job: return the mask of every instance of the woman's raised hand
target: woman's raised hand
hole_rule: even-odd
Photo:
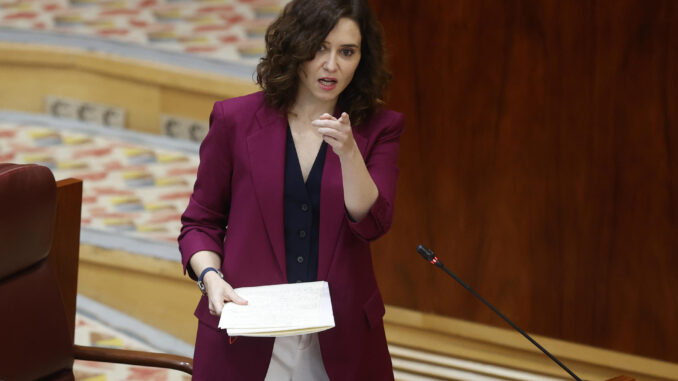
[[[209,302],[209,313],[216,316],[220,316],[224,305],[227,302],[231,302],[242,305],[246,305],[248,302],[237,294],[232,287],[215,272],[211,271],[206,274],[203,281],[205,285],[206,292]]]
[[[329,144],[333,149],[334,152],[340,157],[346,156],[357,150],[357,146],[353,137],[349,115],[344,112],[338,119],[327,113],[323,114],[317,119],[312,122],[312,125],[318,128],[318,132],[323,136],[323,140]]]

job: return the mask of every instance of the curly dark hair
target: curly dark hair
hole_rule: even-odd
[[[265,36],[266,46],[266,54],[257,66],[257,82],[261,87],[268,103],[286,114],[294,104],[299,86],[299,67],[305,62],[313,59],[325,38],[341,18],[349,18],[357,23],[362,37],[361,50],[361,59],[351,82],[338,97],[338,107],[348,113],[354,126],[366,120],[383,102],[383,94],[390,79],[391,75],[386,66],[381,26],[376,19],[366,0],[293,0],[284,9],[281,15],[268,28]]]

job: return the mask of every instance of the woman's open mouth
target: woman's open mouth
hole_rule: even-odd
[[[322,78],[318,80],[320,87],[320,88],[326,91],[330,91],[334,89],[335,88],[337,84],[337,80],[333,78]]]

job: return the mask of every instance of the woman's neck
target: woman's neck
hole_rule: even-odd
[[[319,118],[321,114],[327,113],[333,116],[336,105],[336,99],[331,101],[325,102],[318,101],[316,100],[310,101],[298,98],[294,105],[290,110],[288,117],[290,119],[309,124],[312,121]]]

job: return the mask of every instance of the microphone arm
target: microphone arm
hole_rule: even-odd
[[[420,244],[416,249],[421,256],[430,263],[444,270],[449,275],[499,316],[539,349],[577,381],[583,381],[575,374],[525,332],[511,321],[507,317],[488,302],[474,290],[444,266],[442,262],[435,255],[433,251]]]

